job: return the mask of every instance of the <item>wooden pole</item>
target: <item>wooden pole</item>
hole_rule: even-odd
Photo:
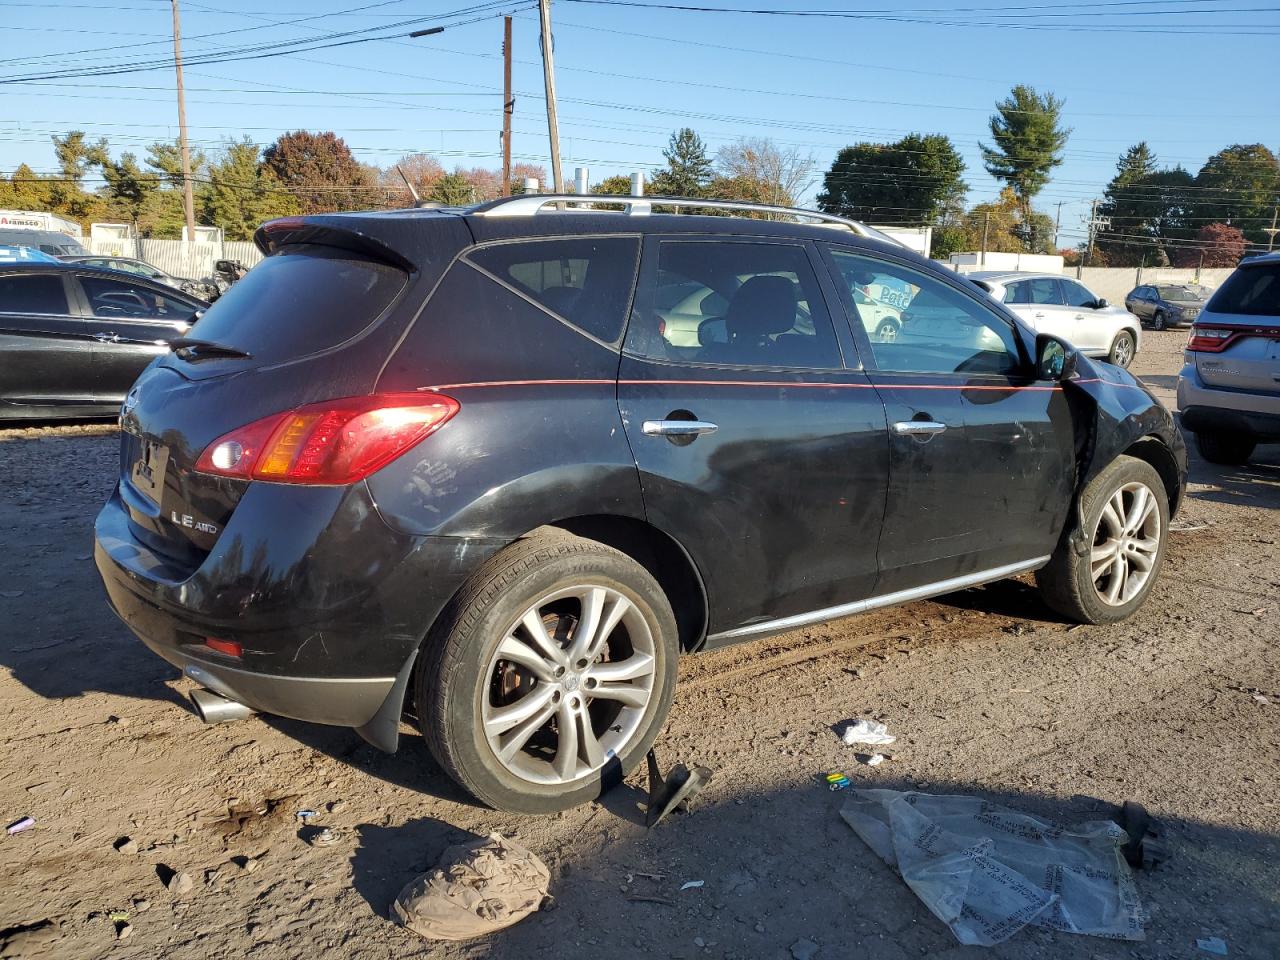
[[[172,10],[174,55],[180,138],[181,169],[183,184],[183,198],[185,219],[189,242],[196,241],[193,191],[186,116],[181,50],[180,17],[178,0],[171,0]]]
[[[504,68],[504,91],[502,145],[503,154],[501,195],[506,196],[510,194],[511,164],[511,127],[514,108],[514,100],[512,94],[512,17],[507,15],[504,19],[504,39],[503,46]]]
[[[559,146],[554,69],[554,55],[550,13],[550,0],[539,0],[544,77],[554,193],[561,195],[564,191]]]

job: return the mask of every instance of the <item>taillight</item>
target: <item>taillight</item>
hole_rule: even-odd
[[[1192,329],[1185,349],[1195,352],[1222,352],[1239,331],[1227,328],[1203,326],[1196,324]]]
[[[342,485],[353,483],[376,471],[440,428],[461,408],[456,399],[431,392],[346,398],[312,404],[258,420],[220,436],[203,451],[196,464],[197,472],[221,476],[299,484]]]

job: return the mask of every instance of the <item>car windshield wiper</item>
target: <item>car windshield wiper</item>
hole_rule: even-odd
[[[197,338],[181,337],[170,341],[170,348],[185,360],[194,361],[202,359],[225,358],[251,359],[251,354],[241,349],[235,347]]]

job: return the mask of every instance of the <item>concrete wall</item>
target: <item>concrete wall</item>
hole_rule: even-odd
[[[1079,280],[1094,293],[1113,303],[1122,305],[1125,297],[1133,288],[1141,284],[1168,283],[1197,283],[1214,290],[1232,273],[1234,268],[1206,268],[1202,270],[1149,267],[1141,271],[1136,268],[1084,268],[1079,271],[1070,267],[1063,270],[1063,275],[1073,277],[1079,272]]]

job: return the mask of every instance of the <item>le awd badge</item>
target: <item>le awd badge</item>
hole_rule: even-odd
[[[196,520],[191,515],[183,514],[182,516],[171,510],[171,521],[176,525],[188,528],[205,534],[216,535],[218,531],[218,527],[213,524]]]

